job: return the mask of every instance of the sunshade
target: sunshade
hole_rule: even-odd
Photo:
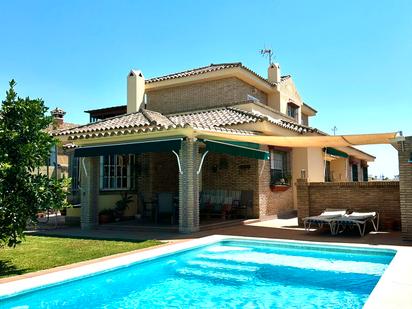
[[[340,151],[334,148],[328,147],[327,146],[324,150],[327,154],[335,156],[344,158],[348,158],[350,156],[347,153]]]
[[[321,136],[273,136],[251,135],[244,135],[221,132],[202,130],[195,130],[195,134],[197,138],[220,139],[238,141],[284,147],[339,147],[359,145],[380,144],[390,144],[395,137],[397,133],[385,133],[369,134],[347,135]]]

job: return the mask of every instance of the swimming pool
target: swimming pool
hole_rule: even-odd
[[[350,308],[361,308],[396,253],[394,250],[318,245],[295,242],[284,242],[229,238],[186,250],[180,251],[164,256],[87,276],[59,284],[22,291],[17,294],[0,298],[1,308],[152,308],[156,307],[231,308],[315,308],[323,307]]]

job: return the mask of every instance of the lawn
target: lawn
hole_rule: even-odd
[[[149,247],[161,244],[161,242],[153,240],[142,241],[140,242],[108,240],[85,239],[53,237],[33,236],[26,236],[26,241],[14,248],[0,248],[0,278],[23,274],[78,262],[115,254]]]

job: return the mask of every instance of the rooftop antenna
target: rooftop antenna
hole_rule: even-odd
[[[336,135],[336,131],[339,129],[335,126],[331,129],[333,131],[333,135]]]
[[[272,63],[272,56],[274,55],[272,49],[267,49],[265,48],[260,50],[260,54],[264,57],[267,57],[269,62],[269,67]]]

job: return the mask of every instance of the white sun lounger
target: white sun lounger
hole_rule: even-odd
[[[335,228],[333,233],[338,234],[340,226],[343,230],[346,226],[357,226],[359,230],[360,235],[363,237],[365,233],[367,222],[371,222],[373,226],[375,232],[378,231],[379,221],[379,214],[376,212],[353,212],[350,214],[346,214],[339,218],[334,219],[334,223],[333,224]]]
[[[334,235],[335,233],[335,225],[336,219],[340,218],[347,213],[347,209],[330,209],[328,208],[319,215],[317,216],[312,216],[304,218],[303,220],[305,231],[309,232],[312,225],[317,225],[318,228],[322,228],[325,224],[329,225],[332,234]]]

